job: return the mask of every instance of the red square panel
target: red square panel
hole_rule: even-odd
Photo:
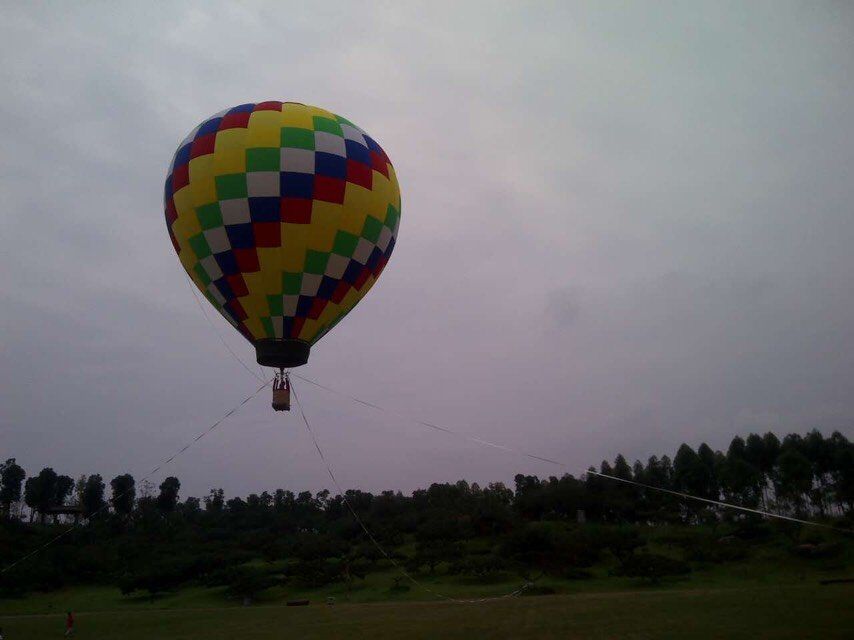
[[[280,205],[280,214],[282,222],[301,224],[308,224],[311,222],[312,200],[303,198],[281,198]]]
[[[375,267],[373,271],[375,278],[378,278],[381,273],[386,265],[389,259],[388,255],[385,255],[380,258]]]
[[[269,101],[256,104],[253,111],[263,111],[267,110],[272,111],[281,111],[282,105],[284,103],[277,101]]]
[[[192,142],[190,157],[194,158],[212,153],[214,152],[216,133],[211,133],[197,138]]]
[[[170,228],[173,222],[177,219],[178,215],[174,204],[174,200],[171,196],[166,202],[165,209],[165,214],[167,222]]]
[[[247,128],[251,112],[239,112],[238,113],[234,113],[224,116],[219,126],[219,131],[235,128]]]
[[[232,312],[235,318],[240,321],[246,320],[248,316],[240,303],[237,299],[232,299],[225,304]]]
[[[253,231],[256,247],[263,247],[268,248],[281,246],[281,226],[279,222],[264,222],[262,223],[253,223]]]
[[[308,318],[313,319],[318,319],[323,310],[327,303],[327,301],[323,299],[319,298],[315,298],[312,303],[311,307],[308,314]]]
[[[314,197],[318,200],[340,204],[344,202],[346,183],[343,179],[315,175],[314,180]]]
[[[371,269],[364,267],[357,278],[353,285],[357,290],[361,290],[368,278],[371,274]]]
[[[172,175],[172,188],[174,194],[180,189],[189,184],[189,164],[185,164],[175,168]]]
[[[377,171],[384,175],[387,179],[389,176],[387,163],[382,155],[372,150],[370,153],[371,165],[372,169]]]
[[[350,286],[348,282],[341,280],[338,284],[331,297],[331,301],[339,305],[349,290]]]
[[[240,274],[226,276],[226,280],[235,296],[240,297],[246,296],[249,292],[244,280]]]
[[[301,331],[305,322],[305,318],[299,317],[294,317],[291,332],[291,338],[298,338],[299,334]]]
[[[255,249],[233,249],[233,251],[238,267],[242,273],[250,273],[260,271],[260,266],[258,256]],[[242,295],[236,293],[236,295]]]
[[[364,163],[352,160],[347,160],[347,181],[369,189],[372,189],[372,172],[371,167]]]

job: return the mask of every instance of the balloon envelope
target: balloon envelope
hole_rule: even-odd
[[[289,102],[267,102],[235,106],[207,119],[184,139],[174,156],[165,185],[165,215],[170,238],[185,270],[212,305],[257,348],[260,363],[275,366],[292,366],[306,361],[309,347],[340,321],[375,283],[393,251],[399,225],[401,204],[398,182],[388,157],[375,140],[347,119],[317,107]],[[303,349],[305,359],[291,352]],[[288,356],[280,348],[289,343]]]

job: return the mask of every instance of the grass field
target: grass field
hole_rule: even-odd
[[[438,638],[474,640],[492,638],[537,639],[562,638],[604,639],[609,638],[639,639],[648,638],[724,638],[849,639],[854,637],[854,585],[801,586],[695,589],[638,590],[505,599],[478,604],[459,604],[428,602],[396,602],[326,606],[319,604],[298,608],[275,606],[157,609],[148,607],[78,613],[78,637],[105,640],[163,639],[192,640],[300,638],[305,640],[332,638]],[[7,640],[38,640],[61,636],[64,627],[61,613],[0,617]]]
[[[152,599],[143,595],[123,596],[115,586],[82,586],[0,601],[0,622],[7,640],[56,638],[63,634],[63,612],[70,608],[78,614],[78,637],[103,640],[174,639],[373,638],[515,638],[751,638],[854,638],[854,584],[819,585],[821,579],[853,577],[851,551],[830,561],[792,557],[783,543],[756,549],[747,560],[722,564],[696,565],[690,575],[648,586],[636,579],[609,575],[608,561],[590,568],[591,577],[581,580],[539,579],[536,587],[555,590],[556,595],[515,597],[474,604],[441,603],[419,587],[393,589],[396,572],[392,567],[371,573],[350,591],[339,583],[311,590],[294,586],[272,588],[248,608],[224,596],[223,589],[189,587]],[[496,597],[519,588],[522,579],[510,573],[489,584],[439,572],[417,576],[428,588],[455,598]],[[286,600],[296,598],[311,599],[309,607],[285,607]],[[334,597],[336,605],[325,605],[327,597]]]

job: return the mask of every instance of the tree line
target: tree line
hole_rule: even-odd
[[[26,571],[19,569],[0,576],[0,592],[23,588],[55,588],[65,582],[103,582],[120,585],[126,593],[141,589],[153,593],[194,580],[227,585],[235,594],[257,591],[279,580],[293,580],[309,585],[358,579],[385,562],[350,513],[351,507],[381,545],[414,572],[443,570],[482,577],[512,570],[527,578],[537,571],[573,575],[608,552],[625,572],[685,571],[671,559],[636,552],[644,544],[639,531],[654,524],[697,529],[728,522],[754,534],[759,521],[740,512],[715,510],[706,504],[591,474],[542,478],[519,474],[511,488],[501,483],[437,483],[406,496],[399,491],[368,492],[348,489],[343,497],[326,491],[297,493],[284,489],[228,499],[222,489],[212,489],[205,497],[180,499],[180,480],[169,476],[157,487],[122,473],[107,484],[99,473],[74,479],[46,467],[30,478],[14,458],[0,465],[0,558],[17,558],[54,536],[61,523],[75,518],[81,526],[29,561]],[[826,437],[816,429],[803,436],[791,433],[781,440],[771,433],[733,438],[725,453],[702,443],[696,450],[684,443],[673,455],[654,456],[630,465],[622,454],[598,466],[601,474],[706,498],[803,517],[832,520],[854,517],[854,445],[838,431]],[[690,557],[720,557],[721,549],[695,539],[690,544]],[[275,569],[248,569],[247,562],[264,559]]]
[[[683,443],[674,455],[651,456],[646,463],[636,460],[632,466],[621,453],[612,462],[602,461],[597,470],[602,474],[713,500],[721,500],[752,508],[771,509],[792,516],[839,516],[854,507],[854,445],[838,431],[827,437],[816,429],[803,436],[791,433],[780,440],[772,432],[733,438],[726,452],[716,451],[703,442],[696,450]],[[178,508],[180,481],[174,477],[165,478],[156,495],[148,482],[138,498],[135,479],[129,474],[120,474],[110,481],[109,497],[102,475],[94,474],[73,479],[46,467],[30,478],[13,457],[0,464],[0,517],[21,517],[22,507],[29,508],[29,521],[78,515],[87,519],[106,511],[128,518],[135,510],[155,510],[167,515]],[[497,493],[526,517],[537,519],[547,516],[575,517],[580,509],[592,520],[636,522],[694,520],[704,509],[673,496],[587,474],[578,479],[569,474],[542,480],[535,476],[516,475],[514,492],[497,482],[482,489],[475,483],[467,489],[472,495]],[[222,490],[216,489],[201,500],[190,496],[183,505],[184,510],[215,509],[221,500],[227,509],[240,510],[247,504],[271,505],[286,499],[290,492],[252,494],[245,500],[236,497],[225,503]],[[321,492],[312,499],[326,506],[329,501],[328,492]],[[425,490],[416,490],[409,500],[416,503]],[[352,492],[362,500],[363,492]],[[301,500],[311,494],[301,493]]]

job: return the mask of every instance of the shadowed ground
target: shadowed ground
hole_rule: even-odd
[[[102,640],[125,640],[167,638],[174,640],[206,639],[341,638],[456,638],[470,640],[485,638],[621,638],[626,639],[659,638],[750,638],[851,638],[854,633],[854,585],[808,586],[634,591],[517,598],[476,604],[426,603],[389,603],[334,605],[315,604],[300,608],[273,606],[95,611],[78,613],[78,637]],[[62,634],[63,615],[0,616],[7,640],[40,640]]]

